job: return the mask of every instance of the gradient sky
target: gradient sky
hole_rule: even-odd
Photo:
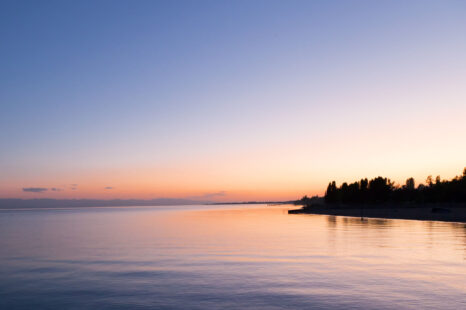
[[[461,173],[466,163],[466,1],[417,1],[3,1],[0,5],[0,198],[155,198],[160,197],[207,198],[219,201],[277,199],[294,199],[303,195],[323,194],[329,180],[340,182],[382,175],[401,183],[410,175],[423,182],[428,174],[450,178]]]

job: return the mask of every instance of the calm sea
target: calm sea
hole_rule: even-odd
[[[222,206],[140,207],[0,211],[0,309],[7,309],[417,309],[466,309],[466,225],[458,223],[428,222],[402,220],[365,219],[316,215],[287,215],[287,206]]]

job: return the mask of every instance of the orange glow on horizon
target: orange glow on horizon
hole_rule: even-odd
[[[297,199],[303,196],[323,195],[329,181],[334,180],[338,183],[355,181],[365,177],[371,178],[379,175],[386,176],[399,184],[403,184],[408,177],[413,176],[417,184],[424,183],[428,174],[421,172],[416,174],[400,173],[396,176],[381,173],[369,175],[355,172],[347,177],[331,178],[319,177],[315,174],[294,173],[290,172],[279,175],[267,174],[259,175],[243,180],[238,176],[231,173],[227,176],[225,171],[220,174],[204,175],[202,179],[196,176],[200,175],[192,171],[181,176],[173,173],[162,176],[155,177],[151,174],[147,175],[133,175],[119,179],[113,178],[113,182],[104,182],[103,179],[108,180],[108,175],[104,174],[100,179],[94,176],[92,184],[84,179],[76,181],[77,187],[72,187],[70,182],[60,187],[54,182],[40,183],[48,190],[41,193],[33,193],[25,192],[20,188],[12,186],[2,185],[4,189],[1,194],[1,198],[24,198],[89,199],[146,199],[169,198],[216,201],[221,202],[244,201],[276,201]],[[444,179],[449,179],[461,174],[462,169],[453,169],[428,173],[434,176],[439,175]],[[56,192],[50,189],[57,188]]]

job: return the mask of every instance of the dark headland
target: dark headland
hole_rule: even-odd
[[[296,202],[297,205],[303,205],[302,209],[289,210],[288,214],[321,214],[343,216],[423,220],[466,222],[466,167],[461,176],[457,176],[451,180],[441,180],[440,176],[436,177],[435,182],[430,175],[426,180],[426,184],[420,184],[416,188],[414,178],[407,179],[405,185],[395,185],[389,178],[378,177],[370,180],[364,179],[349,184],[345,182],[339,188],[334,181],[329,183],[324,197],[304,197]]]

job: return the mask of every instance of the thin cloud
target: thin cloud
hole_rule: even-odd
[[[220,191],[216,192],[204,193],[203,195],[195,196],[188,197],[188,198],[193,199],[211,199],[217,197],[221,197],[226,196],[227,192],[225,191]]]
[[[56,188],[54,187],[49,189],[52,191],[58,191],[56,192],[61,191],[62,191],[64,190],[60,188]]]
[[[35,187],[26,187],[28,188],[23,188],[21,189],[25,192],[40,193],[44,192],[48,190],[47,188]]]
[[[107,190],[111,190],[115,188],[114,187],[108,186],[103,189]]]

